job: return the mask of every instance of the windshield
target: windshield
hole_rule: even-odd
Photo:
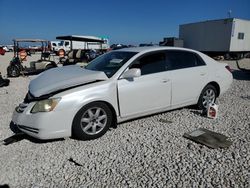
[[[88,65],[85,68],[89,70],[101,71],[105,73],[109,78],[113,76],[119,69],[121,67],[132,57],[136,54],[138,53],[136,52],[126,52],[118,51],[114,51],[109,53],[108,53],[101,56],[95,59]]]

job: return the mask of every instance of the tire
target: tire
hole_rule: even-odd
[[[89,140],[98,138],[105,134],[109,128],[112,124],[113,119],[113,115],[111,110],[105,103],[99,102],[94,102],[85,106],[80,110],[78,112],[75,117],[73,121],[72,129],[72,133],[73,137],[74,137],[81,140]]]
[[[203,110],[207,110],[209,102],[210,103],[215,103],[217,97],[218,92],[214,86],[210,84],[208,84],[202,91],[199,98],[197,106],[198,106],[198,109]]]
[[[11,65],[7,67],[7,75],[10,77],[19,77],[20,73],[20,69],[16,66],[11,66]]]

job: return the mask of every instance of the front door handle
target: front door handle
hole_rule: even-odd
[[[204,76],[206,75],[206,73],[202,73],[199,75]]]

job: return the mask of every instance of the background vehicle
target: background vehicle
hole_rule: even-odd
[[[51,51],[55,53],[57,53],[60,48],[59,45],[61,42],[62,41],[50,41],[49,43]]]
[[[102,52],[106,52],[110,47],[109,46],[109,40],[106,38],[97,37],[93,36],[85,36],[72,35],[68,36],[59,36],[55,38],[62,41],[59,44],[58,51],[61,49],[65,51],[66,52],[73,50],[79,50],[77,49],[88,50],[94,50]]]
[[[128,46],[127,45],[119,44],[113,44],[109,47],[111,48],[109,49],[116,50],[124,48],[128,48]]]
[[[168,46],[177,47],[181,47],[185,46],[183,44],[183,40],[175,37],[166,37],[162,40],[164,41],[159,42],[159,46]]]
[[[13,45],[3,45],[1,46],[0,44],[0,48],[2,48],[6,51],[4,52],[12,52],[14,50]]]
[[[6,51],[4,52],[10,52],[11,50],[6,46],[0,46],[2,48]]]
[[[0,47],[0,55],[5,55],[5,51],[6,52],[3,48],[4,47]]]
[[[219,63],[207,56],[199,52],[181,48],[152,47],[148,48],[126,48],[109,52],[95,59],[88,65],[84,68],[77,66],[69,66],[53,69],[45,72],[30,82],[29,91],[23,103],[19,105],[13,115],[12,121],[24,132],[34,137],[42,139],[50,139],[54,138],[67,137],[72,135],[79,139],[94,139],[103,135],[114,124],[135,118],[195,104],[201,109],[205,109],[211,103],[215,102],[216,98],[227,90],[230,86],[232,82],[232,75],[228,68],[227,64]]]
[[[55,62],[50,60],[50,52],[45,50],[49,49],[47,47],[48,42],[47,40],[35,39],[14,39],[14,56],[10,63],[10,64],[7,68],[7,75],[10,77],[17,77],[21,74],[27,75],[30,74],[37,74],[43,71],[57,66]],[[42,50],[41,55],[41,59],[37,61],[30,62],[30,67],[24,67],[21,62],[25,60],[27,56],[27,52],[23,49],[20,51],[19,47],[19,43],[23,42],[41,43],[41,48]]]
[[[65,59],[64,57],[60,58],[60,62],[64,65],[70,65],[78,63],[84,66],[90,61],[95,58],[99,55],[107,51],[108,46],[106,42],[103,40],[99,38],[90,36],[80,36],[73,35],[69,36],[60,36],[56,37],[57,39],[62,40],[62,43],[58,46],[61,47],[66,47],[59,50],[60,53],[63,52],[63,54],[66,54],[65,49],[67,52],[68,48],[69,50],[67,54],[67,56]]]
[[[6,45],[6,47],[10,50],[8,51],[13,52],[14,50],[14,46],[12,45]]]

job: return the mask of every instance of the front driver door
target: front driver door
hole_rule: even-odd
[[[166,71],[166,67],[165,54],[164,52],[156,53],[145,55],[137,60],[131,64],[129,68],[140,68],[142,76],[134,78],[130,80],[126,79],[122,79],[118,80],[118,97],[120,109],[120,113],[121,117],[135,116],[139,114],[145,114],[149,112],[155,112],[159,110],[167,108],[170,106],[171,96],[171,85],[170,72]]]

